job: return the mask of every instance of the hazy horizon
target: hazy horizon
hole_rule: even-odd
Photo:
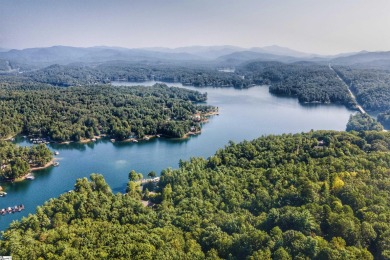
[[[4,0],[0,12],[0,48],[11,49],[21,49],[38,47],[63,46],[85,47],[108,46],[127,48],[151,48],[155,47],[170,48],[193,46],[218,46],[225,45],[246,48],[276,45],[307,53],[330,55],[348,52],[369,51],[388,51],[390,44],[390,18],[387,13],[390,8],[390,1],[378,0],[369,2],[356,0],[314,2],[307,0],[281,1],[257,0],[235,1],[231,0],[197,1],[181,0],[151,1],[132,1],[118,0],[110,2],[102,0],[87,0],[83,1],[69,0],[38,0],[34,1],[22,0]]]

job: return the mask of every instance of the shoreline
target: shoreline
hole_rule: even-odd
[[[152,139],[162,137],[174,139],[186,139],[194,135],[196,135],[201,134],[201,130],[195,132],[191,131],[190,131],[182,136],[183,137],[176,137],[166,136],[162,134],[150,135],[146,135],[142,138],[128,138],[123,140],[113,139],[112,137],[113,142],[133,142],[135,143],[143,141],[148,141]],[[93,138],[86,139],[82,139],[78,141],[70,141],[72,140],[64,141],[51,141],[51,143],[53,143],[63,145],[74,143],[84,144],[93,143],[100,139],[109,138],[106,134],[102,134],[98,136],[94,136]],[[208,118],[212,116],[219,115],[219,109],[216,110],[207,112],[200,115],[204,118],[201,120],[197,122],[201,123],[206,123],[208,122]],[[3,139],[1,140],[8,141],[16,137],[18,135],[14,135],[14,136],[7,137],[7,139]],[[35,172],[35,170],[43,169],[49,167],[49,166],[44,165],[46,166],[41,167],[37,167],[33,168]]]
[[[219,110],[215,111],[213,111],[205,113],[204,116],[207,117],[218,115],[219,115]]]
[[[94,138],[85,139],[81,139],[81,140],[76,143],[79,143],[85,144],[87,143],[94,142],[106,136],[104,135],[101,135],[97,136],[92,137]],[[67,144],[71,142],[69,141],[67,142],[63,142],[66,143],[67,143]]]
[[[152,139],[161,137],[163,135],[159,134],[155,134],[157,135],[146,135],[142,138],[129,138],[122,140],[115,140],[115,142],[136,142],[134,143],[138,142],[143,141],[148,141]]]
[[[0,141],[13,141],[13,139],[18,135],[12,135],[3,139],[0,139]]]
[[[53,165],[55,161],[54,157],[53,159],[43,166],[38,167],[34,167],[30,168],[31,173],[33,171],[35,171],[45,169]]]
[[[191,137],[192,136],[198,135],[201,134],[202,131],[200,130],[198,131],[194,131],[196,132],[191,131],[182,136],[182,137],[176,139],[187,139]]]
[[[28,173],[22,176],[15,179],[12,179],[0,180],[0,183],[15,182],[19,182],[23,181],[34,171],[36,171],[48,168],[54,164],[55,160],[56,159],[52,159],[52,160],[43,166],[38,167],[34,167],[30,168]]]

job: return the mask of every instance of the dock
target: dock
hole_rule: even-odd
[[[143,184],[151,182],[155,183],[160,181],[160,177],[154,177],[156,178],[147,179],[143,179],[141,180],[141,184]]]
[[[25,209],[23,204],[18,205],[20,206],[16,205],[13,207],[9,207],[1,209],[0,214],[0,215],[4,215],[9,214],[20,212]]]

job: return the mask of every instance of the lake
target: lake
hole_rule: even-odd
[[[13,221],[35,212],[36,206],[41,205],[47,200],[72,189],[77,178],[88,177],[92,173],[102,173],[114,192],[124,192],[127,184],[129,171],[133,169],[146,175],[151,171],[159,172],[168,167],[177,168],[180,159],[187,160],[191,157],[197,156],[208,157],[214,154],[216,150],[223,147],[231,140],[235,142],[254,139],[263,135],[304,132],[322,129],[344,130],[349,117],[353,112],[342,106],[332,105],[300,105],[296,98],[282,98],[271,95],[266,86],[260,86],[242,90],[230,88],[203,88],[185,87],[208,93],[208,99],[207,104],[218,106],[220,115],[210,118],[209,122],[203,125],[202,134],[184,140],[157,138],[149,141],[134,143],[111,142],[107,140],[99,140],[95,143],[60,145],[55,143],[48,146],[54,151],[59,151],[59,155],[55,156],[60,163],[59,167],[53,167],[33,173],[36,180],[2,184],[8,195],[0,198],[0,209],[10,206],[25,204],[25,210],[19,213],[0,216],[0,230],[4,230]],[[113,85],[151,85],[155,83],[151,81],[142,83],[114,82]],[[15,142],[21,145],[32,145],[26,140],[19,136]],[[171,84],[167,85],[182,87],[179,83]]]

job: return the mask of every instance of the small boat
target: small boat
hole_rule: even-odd
[[[95,142],[96,140],[96,138],[92,138],[91,141]]]
[[[12,213],[12,208],[10,207],[8,207],[7,210],[8,213]]]
[[[19,212],[22,210],[24,210],[24,206],[25,205],[21,204],[19,206]]]
[[[58,151],[54,151],[54,155],[59,155],[59,152]]]
[[[53,166],[57,166],[55,167],[59,166],[59,162],[55,162],[54,161]]]
[[[0,197],[6,196],[8,194],[6,192],[0,191]]]
[[[155,136],[158,138],[160,138],[162,136],[158,134],[158,135]]]
[[[115,139],[110,139],[111,142],[115,142]]]
[[[32,176],[27,176],[26,179],[29,180],[34,180],[35,178],[35,177],[31,175]]]
[[[1,209],[0,213],[1,215],[5,215],[7,213],[6,209],[2,208],[4,209]]]

